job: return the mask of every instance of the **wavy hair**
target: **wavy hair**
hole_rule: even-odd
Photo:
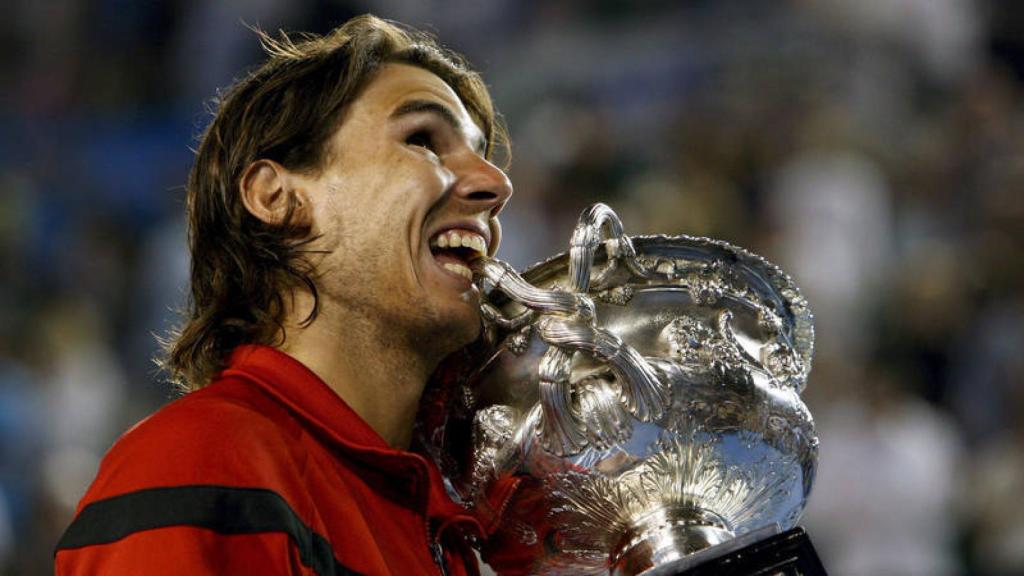
[[[191,288],[180,326],[162,341],[164,352],[158,362],[173,383],[187,391],[203,387],[223,368],[227,356],[236,346],[247,343],[278,345],[283,337],[284,297],[292,289],[307,289],[314,297],[314,308],[304,323],[311,323],[319,312],[315,270],[306,258],[311,230],[293,224],[294,203],[282,225],[269,225],[252,216],[241,203],[240,180],[248,165],[259,159],[273,160],[291,170],[318,173],[326,159],[329,139],[343,121],[345,111],[387,62],[417,65],[437,75],[454,89],[487,138],[489,159],[497,146],[507,145],[507,136],[480,75],[470,69],[460,56],[440,46],[432,37],[416,30],[369,15],[356,17],[326,35],[288,35],[282,31],[277,38],[255,29],[269,59],[218,96],[215,116],[201,137],[186,188],[186,202],[191,260]]]

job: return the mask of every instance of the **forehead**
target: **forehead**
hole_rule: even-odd
[[[404,103],[414,100],[428,100],[442,104],[451,111],[469,137],[475,139],[482,138],[482,132],[453,88],[437,75],[425,69],[407,64],[391,63],[383,66],[379,72],[352,105],[353,117],[363,113],[375,119],[385,119]]]

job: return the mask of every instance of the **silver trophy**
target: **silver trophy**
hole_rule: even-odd
[[[504,262],[483,258],[474,264],[489,348],[461,388],[460,412],[471,445],[454,455],[453,491],[469,505],[500,507],[500,532],[529,550],[527,571],[538,574],[620,574],[659,573],[704,550],[745,536],[793,528],[804,509],[814,479],[818,443],[812,418],[800,397],[810,369],[813,344],[812,314],[790,278],[764,259],[724,242],[686,236],[626,236],[617,215],[602,203],[585,210],[573,234],[569,250],[519,274]],[[496,505],[488,492],[517,478],[516,494]]]

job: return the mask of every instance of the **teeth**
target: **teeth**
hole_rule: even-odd
[[[481,235],[467,230],[448,230],[437,235],[429,241],[432,247],[445,248],[470,248],[481,256],[486,256],[488,248],[487,243]]]
[[[447,262],[443,264],[444,268],[450,271],[458,274],[468,279],[468,280],[472,280],[472,271],[467,267],[463,265]]]

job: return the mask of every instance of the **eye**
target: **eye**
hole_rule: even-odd
[[[408,136],[405,141],[405,144],[424,148],[436,152],[433,136],[429,131],[423,130],[417,130]]]

